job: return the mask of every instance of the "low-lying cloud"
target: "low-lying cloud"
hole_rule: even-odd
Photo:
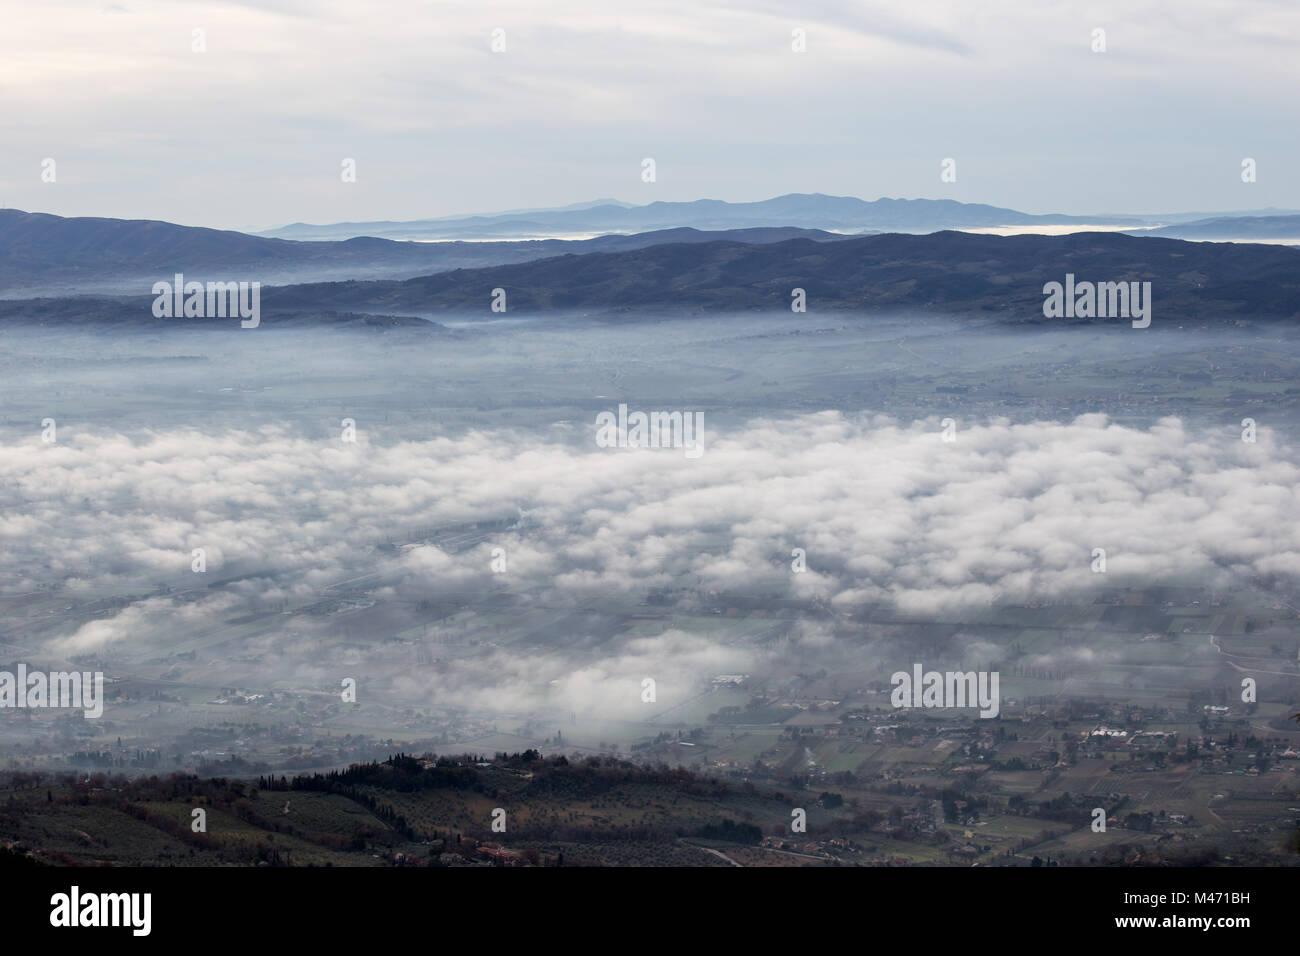
[[[832,611],[884,603],[912,615],[944,615],[991,604],[1062,598],[1109,583],[1277,581],[1300,575],[1300,532],[1295,523],[1300,469],[1263,428],[1254,444],[1242,442],[1237,432],[1193,433],[1172,417],[1144,430],[1091,414],[1068,422],[959,424],[955,442],[943,442],[937,424],[827,413],[759,421],[708,437],[707,454],[693,461],[671,451],[597,448],[581,424],[559,443],[555,433],[472,432],[458,438],[409,441],[363,432],[357,444],[302,438],[283,428],[213,434],[193,429],[132,435],[80,433],[46,446],[35,440],[13,441],[0,463],[0,571],[19,592],[62,582],[71,593],[130,595],[125,606],[49,637],[49,652],[130,654],[233,616],[318,600],[333,586],[366,575],[370,601],[400,609],[430,598],[471,601],[504,591],[543,606],[625,611],[661,591],[685,605],[715,591],[801,601]],[[700,635],[674,630],[582,644],[590,635],[574,633],[572,648],[486,648],[442,689],[459,704],[596,702],[632,693],[616,683],[652,668],[682,676],[737,671],[755,663],[753,648],[723,647]],[[828,631],[805,627],[796,641],[806,648],[834,644]],[[438,530],[474,523],[480,530],[459,544]],[[206,552],[206,575],[190,573],[193,549]],[[199,595],[159,592],[158,584],[209,589]],[[792,571],[794,548],[806,553],[806,573]],[[1106,551],[1106,574],[1094,572],[1093,550]],[[393,688],[418,693],[417,680],[396,677]],[[325,628],[319,621],[294,627],[299,634]],[[505,573],[493,573],[493,557],[504,557]]]

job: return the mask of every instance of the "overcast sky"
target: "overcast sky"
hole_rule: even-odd
[[[1132,0],[1110,3],[938,0],[897,3],[754,0],[520,0],[346,0],[194,3],[162,0],[105,3],[43,0],[7,6],[0,38],[0,206],[70,215],[152,218],[231,228],[264,228],[296,221],[404,219],[564,204],[609,196],[632,202],[713,198],[748,202],[791,192],[984,201],[1032,212],[1133,213],[1300,207],[1300,6],[1288,0]],[[1258,182],[1240,181],[1244,157],[1257,160]],[[940,182],[940,163],[957,160],[957,183]],[[641,160],[655,158],[657,182],[641,182]],[[356,159],[357,182],[341,182],[343,159]],[[791,50],[794,29],[806,30],[806,53]],[[40,181],[45,158],[55,159],[55,183]],[[1106,52],[1092,52],[1095,28],[1105,29]],[[504,30],[505,52],[490,50],[495,28]],[[206,52],[193,52],[195,29],[203,29]]]

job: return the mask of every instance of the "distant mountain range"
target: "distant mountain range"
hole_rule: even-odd
[[[686,227],[707,230],[791,226],[849,233],[876,232],[930,232],[942,230],[1041,225],[1100,225],[1137,227],[1151,223],[1140,217],[1104,216],[1033,215],[988,205],[944,200],[882,198],[874,201],[817,194],[790,194],[759,202],[737,203],[706,199],[689,202],[658,202],[637,206],[609,203],[537,211],[398,222],[374,222],[313,225],[298,223],[260,234],[277,238],[307,240],[338,240],[361,235],[411,240],[481,239],[550,236],[579,236],[613,232],[632,233]]]
[[[716,200],[685,202],[658,202],[637,206],[613,200],[598,200],[557,208],[407,221],[350,222],[321,225],[298,223],[258,234],[282,239],[337,241],[359,236],[425,241],[512,239],[542,237],[583,237],[606,233],[637,233],[678,228],[718,231],[740,228],[798,227],[861,235],[885,232],[925,233],[938,231],[1063,226],[1139,229],[1201,225],[1202,221],[1236,222],[1241,230],[1223,238],[1250,239],[1256,220],[1300,215],[1300,211],[1275,209],[1221,213],[1178,213],[1156,216],[1109,215],[1081,216],[1058,214],[1034,215],[1007,208],[948,200],[913,200],[884,198],[873,201],[816,194],[791,194],[759,202],[733,203]]]
[[[420,243],[365,237],[336,241],[295,241],[159,222],[53,216],[0,209],[0,297],[50,299],[39,307],[52,322],[76,313],[51,304],[75,293],[99,296],[93,320],[133,321],[135,307],[113,295],[147,296],[154,282],[181,273],[197,281],[260,281],[264,311],[350,323],[359,315],[433,318],[450,312],[487,317],[491,289],[506,288],[510,313],[568,310],[603,313],[660,309],[739,310],[788,308],[792,288],[804,288],[811,310],[915,309],[995,313],[1032,320],[1041,310],[1041,286],[1072,272],[1082,281],[1151,280],[1159,310],[1183,317],[1296,317],[1300,247],[1182,241],[1168,236],[1202,239],[1239,238],[1242,233],[1281,240],[1300,233],[1300,216],[1218,217],[1151,230],[1005,237],[949,231],[852,236],[788,225],[709,231],[685,227],[580,240]],[[992,207],[925,201],[892,206],[850,200],[859,206],[947,213],[978,222]],[[844,208],[833,197],[784,197],[734,208],[764,207],[774,217],[782,207],[793,220],[812,209],[804,199],[827,200],[827,208]],[[602,205],[556,212],[560,216],[632,209]],[[20,308],[3,310],[7,317],[25,314]]]
[[[692,244],[668,243],[620,252],[571,255],[482,269],[462,269],[404,281],[327,283],[274,289],[264,293],[264,309],[291,311],[321,309],[432,317],[452,312],[489,318],[492,289],[505,289],[510,314],[562,311],[611,313],[679,309],[726,311],[790,309],[792,289],[805,289],[809,311],[872,311],[918,309],[995,315],[1042,322],[1043,284],[1073,273],[1079,281],[1151,281],[1156,316],[1166,320],[1300,317],[1300,250],[1287,247],[1200,243],[1092,232],[1065,236],[982,236],[949,231],[920,236],[893,234],[820,243],[803,238],[759,245],[725,241]]]
[[[1228,218],[1255,218],[1277,216],[1293,216],[1300,215],[1300,209],[1287,209],[1275,207],[1257,209],[1185,212],[1150,215],[1139,215],[1138,218],[1157,224],[1174,225],[1209,219]]]
[[[1144,231],[1143,235],[1173,238],[1226,241],[1273,240],[1287,240],[1300,244],[1300,215],[1272,215],[1274,216],[1218,217],[1192,221]]]
[[[758,244],[727,240],[668,242],[620,251],[564,255],[486,268],[461,269],[405,280],[326,282],[262,289],[263,327],[306,323],[389,328],[427,324],[425,319],[501,318],[489,308],[494,289],[506,290],[508,316],[577,312],[602,316],[788,310],[793,289],[804,289],[811,314],[923,311],[978,316],[1019,323],[1080,321],[1042,318],[1043,285],[1073,273],[1078,281],[1151,281],[1154,325],[1207,324],[1300,318],[1300,250],[1284,246],[1202,243],[1110,233],[1000,237],[947,231],[921,236],[894,234],[827,241],[799,238]],[[206,320],[153,319],[150,295],[0,301],[0,325],[13,322],[169,325],[178,328],[207,328]]]
[[[25,296],[105,292],[126,294],[148,290],[152,282],[182,271],[199,280],[240,278],[274,284],[349,278],[406,278],[450,269],[518,262],[570,252],[625,250],[665,242],[704,242],[720,236],[687,229],[630,236],[611,236],[585,241],[547,240],[524,242],[425,244],[364,237],[335,242],[298,242],[157,221],[55,216],[0,208],[0,295]],[[836,234],[787,227],[730,231],[725,238],[741,242],[770,242],[801,236],[819,240],[841,239]]]

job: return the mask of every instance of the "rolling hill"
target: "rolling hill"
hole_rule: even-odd
[[[335,242],[299,242],[157,221],[82,217],[70,218],[5,209],[0,210],[0,294],[10,297],[91,293],[146,293],[154,282],[181,272],[201,280],[243,279],[271,284],[350,278],[407,278],[447,269],[517,262],[574,251],[634,249],[661,242],[703,242],[721,237],[689,229],[632,236],[609,236],[585,241],[543,240],[532,242],[467,243],[419,243],[364,237]],[[838,238],[833,234],[788,227],[776,229],[753,228],[730,233],[725,238],[740,242],[769,242],[804,236],[822,241]]]
[[[1300,251],[1284,247],[1204,243],[1092,233],[1054,237],[1034,236],[1002,237],[945,232],[920,236],[889,234],[828,243],[797,239],[760,245],[721,241],[690,245],[671,243],[620,252],[558,257],[484,269],[462,269],[405,281],[330,283],[269,290],[263,301],[278,309],[330,308],[428,316],[451,310],[488,316],[492,289],[505,288],[509,312],[578,311],[618,312],[675,309],[715,311],[782,310],[790,308],[792,289],[804,288],[809,310],[864,311],[916,309],[987,313],[1042,322],[1043,284],[1073,273],[1081,281],[1151,281],[1157,315],[1197,318],[1295,317],[1300,314]]]

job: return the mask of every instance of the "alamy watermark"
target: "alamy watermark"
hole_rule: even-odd
[[[48,673],[37,671],[29,672],[26,664],[19,663],[16,672],[0,671],[0,708],[64,708],[83,709],[85,718],[99,718],[103,712],[103,690],[104,676],[102,672],[53,671]]]
[[[174,275],[174,284],[164,280],[154,283],[151,293],[156,296],[152,309],[153,315],[158,318],[211,318],[240,317],[242,328],[256,328],[260,323],[260,282],[209,282],[205,285],[196,281],[186,282],[182,273]]]
[[[1042,289],[1044,296],[1043,315],[1048,318],[1132,318],[1132,328],[1145,329],[1151,324],[1151,282],[1076,282],[1074,273],[1067,273],[1064,284],[1054,281],[1046,283]]]
[[[922,663],[915,663],[911,674],[902,670],[891,675],[890,681],[894,686],[891,696],[891,704],[896,708],[914,707],[921,708],[951,708],[980,707],[980,718],[995,718],[1000,711],[999,672],[950,672],[924,671]]]
[[[68,893],[57,893],[50,897],[51,912],[49,919],[51,926],[58,928],[97,927],[129,927],[135,937],[150,936],[152,894],[147,892],[115,893],[81,892],[78,885],[72,885]]]
[[[610,411],[600,412],[596,418],[596,446],[603,448],[682,448],[686,458],[697,459],[704,453],[703,434],[703,412],[677,411],[628,412],[627,404],[619,404],[617,413]]]

